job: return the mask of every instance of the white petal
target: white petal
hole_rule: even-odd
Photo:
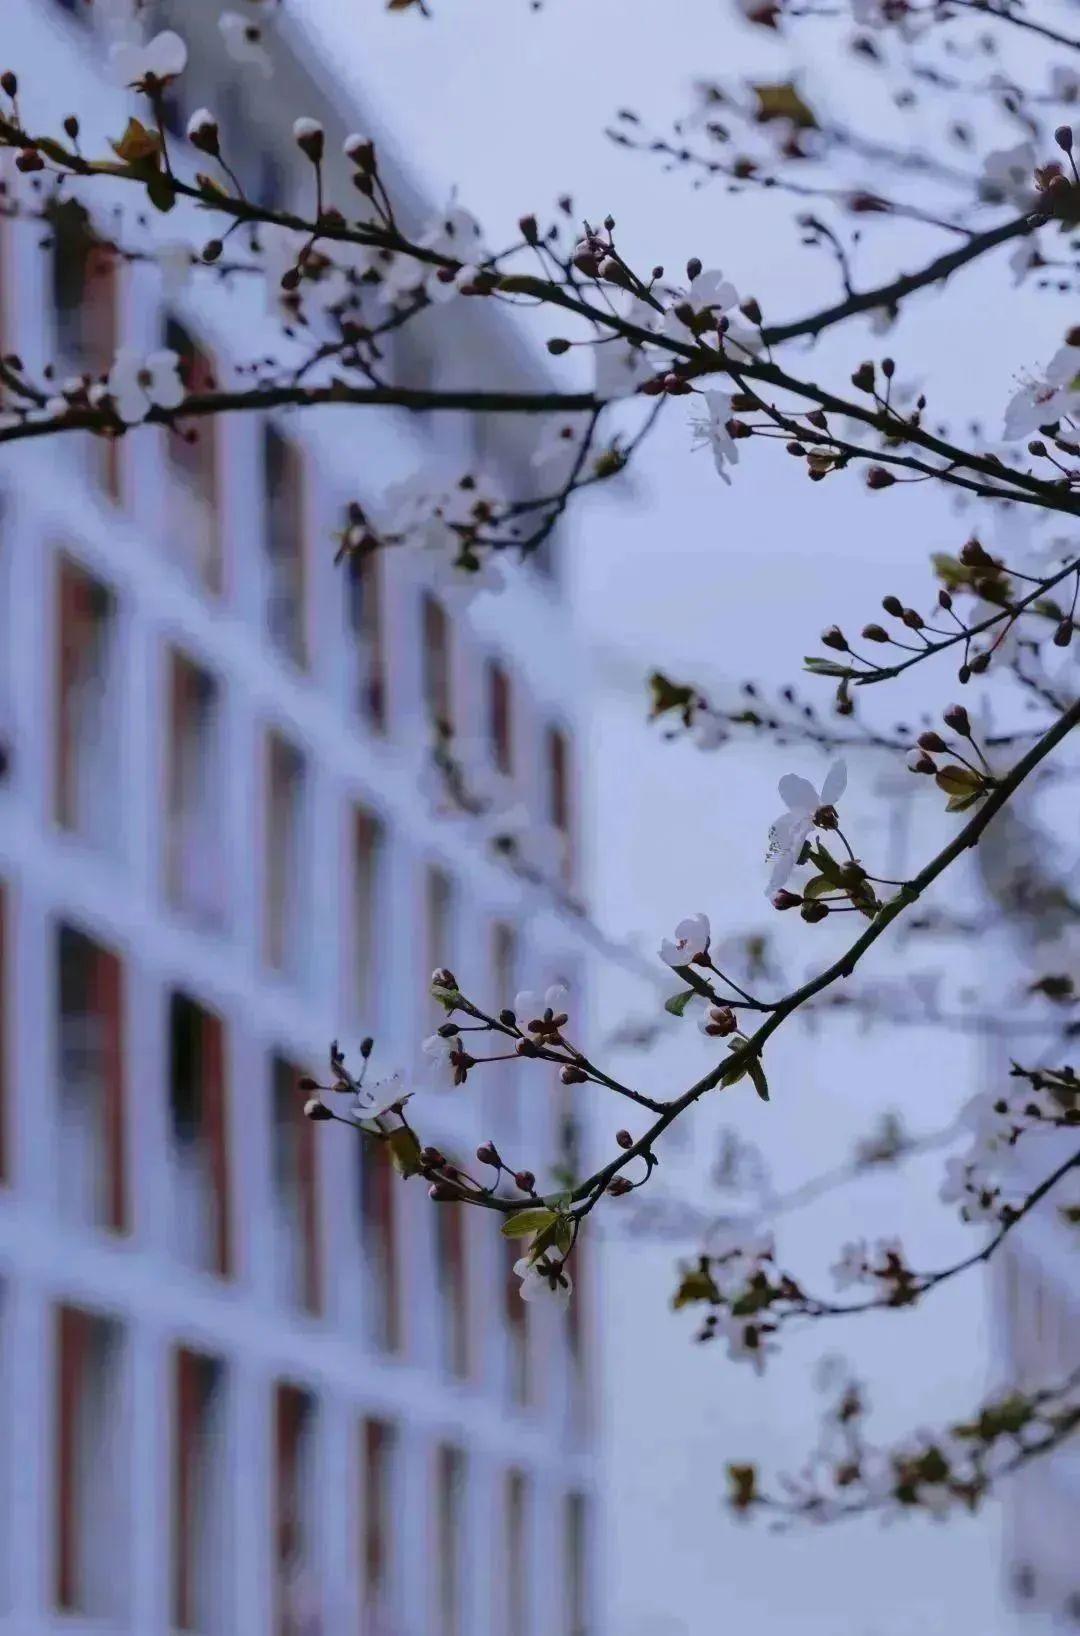
[[[686,953],[684,949],[680,949],[677,944],[665,938],[660,945],[659,954],[662,961],[674,968],[686,963]]]
[[[148,394],[152,402],[163,408],[172,409],[179,407],[184,399],[185,393],[179,372],[179,357],[174,351],[162,350],[150,355],[146,361],[146,369],[151,379]]]
[[[175,31],[165,30],[150,41],[145,50],[144,59],[144,71],[150,71],[159,78],[175,77],[181,73],[186,66],[188,54],[185,42]]]
[[[789,878],[795,866],[795,855],[789,851],[785,851],[778,854],[774,861],[766,890],[767,895],[771,895],[783,887]]]
[[[842,759],[838,759],[830,766],[822,786],[821,799],[823,805],[834,805],[842,796],[846,788],[847,778],[846,762]]]
[[[812,813],[821,803],[817,789],[806,779],[796,774],[786,774],[779,780],[778,787],[781,798],[793,813]]]

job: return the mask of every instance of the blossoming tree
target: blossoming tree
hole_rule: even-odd
[[[352,192],[328,195],[325,130],[301,109],[289,110],[293,137],[310,170],[310,208],[289,212],[248,193],[235,171],[212,108],[198,107],[181,138],[169,135],[165,102],[189,64],[182,37],[144,29],[137,0],[86,0],[113,29],[112,65],[135,110],[106,153],[85,152],[77,109],[55,130],[39,126],[33,84],[19,64],[0,73],[0,147],[13,162],[4,213],[37,226],[73,202],[90,222],[96,187],[126,188],[132,207],[94,240],[118,261],[148,258],[135,233],[140,213],[197,207],[205,235],[155,254],[165,278],[263,278],[302,361],[268,362],[214,384],[190,379],[175,352],[120,353],[102,374],[35,376],[15,354],[0,358],[0,445],[87,432],[108,443],[153,424],[190,439],[210,416],[280,409],[467,411],[529,418],[538,429],[531,479],[519,494],[497,493],[477,470],[438,490],[419,479],[349,510],[332,550],[339,558],[418,551],[463,595],[498,592],[501,564],[537,552],[580,492],[619,477],[662,417],[682,415],[727,484],[747,442],[800,465],[810,483],[862,484],[881,498],[905,482],[935,485],[965,501],[964,522],[905,599],[888,593],[855,637],[832,625],[805,664],[822,704],[788,692],[767,706],[755,692],[735,710],[709,699],[695,681],[653,673],[642,712],[712,752],[757,733],[826,748],[834,757],[820,789],[795,772],[784,777],[761,880],[774,912],[797,914],[807,929],[849,915],[850,942],[799,985],[769,994],[721,955],[722,940],[700,910],[680,919],[657,953],[678,984],[665,1010],[714,1042],[712,1066],[691,1084],[646,1090],[615,1077],[572,1036],[566,991],[485,995],[444,967],[431,980],[446,1019],[423,1047],[432,1075],[464,1087],[509,1055],[629,1105],[601,1168],[545,1189],[527,1163],[484,1142],[467,1170],[424,1141],[404,1078],[371,1076],[372,1040],[352,1063],[332,1044],[325,1082],[305,1081],[306,1113],[388,1147],[404,1181],[422,1180],[436,1209],[482,1209],[522,1250],[515,1267],[525,1301],[572,1300],[574,1250],[598,1213],[651,1183],[664,1136],[694,1105],[714,1096],[770,1096],[768,1045],[778,1030],[843,998],[858,1003],[863,956],[904,923],[949,923],[948,874],[1048,776],[1058,776],[1080,709],[1075,667],[1080,550],[1069,519],[1080,515],[1080,326],[1061,322],[1057,349],[995,410],[993,430],[953,428],[933,408],[933,387],[906,388],[883,345],[908,303],[961,300],[965,273],[983,259],[1006,255],[1016,282],[1053,299],[1074,290],[1080,187],[1070,113],[1080,99],[1080,39],[1022,0],[854,0],[841,21],[854,69],[878,78],[903,110],[932,88],[944,132],[935,150],[861,131],[831,115],[826,86],[702,84],[692,114],[664,133],[623,109],[609,133],[622,148],[731,189],[790,196],[800,236],[835,268],[836,298],[796,316],[766,314],[756,298],[695,257],[675,279],[661,265],[638,267],[622,252],[614,220],[576,222],[568,199],[546,220],[524,215],[513,243],[496,247],[459,203],[426,224],[405,220],[371,139],[351,135],[343,146]],[[675,1300],[704,1309],[703,1329],[759,1370],[791,1324],[914,1304],[990,1258],[1031,1212],[1055,1210],[1075,1228],[1080,1084],[1066,1056],[1075,992],[1069,971],[1033,972],[1031,992],[1062,1021],[1039,1054],[971,1104],[941,1192],[979,1237],[971,1253],[947,1267],[919,1271],[895,1240],[837,1246],[834,1293],[811,1292],[756,1228],[685,1268]],[[1059,1446],[1080,1424],[1080,1370],[994,1399],[964,1423],[885,1451],[867,1445],[858,1388],[844,1381],[815,1474],[770,1492],[751,1465],[730,1468],[731,1504],[825,1520],[870,1508],[975,1506],[1001,1476]],[[394,379],[382,338],[456,300],[538,309],[549,319],[550,386],[415,386]],[[889,879],[843,814],[849,770],[867,748],[896,758],[954,825],[945,844],[906,879]],[[558,869],[495,790],[478,788],[447,727],[435,723],[431,773],[449,803],[475,815],[509,868],[552,881]],[[862,709],[866,697],[920,666],[940,673],[943,707],[918,730],[886,730]],[[998,918],[1080,914],[1066,881],[1027,859],[993,890]],[[221,49],[254,77],[271,75],[275,0],[241,0],[220,16]],[[863,237],[913,220],[941,243],[923,264],[868,281],[858,273]],[[883,349],[842,380],[807,374],[808,344],[866,317]],[[781,36],[817,26],[816,9],[784,0],[741,0],[746,20]],[[976,677],[996,691],[1000,720],[948,700]],[[902,1160],[912,1144],[893,1128],[848,1168]],[[1028,519],[1032,538],[1009,552],[990,547],[1000,517]],[[1012,1156],[1019,1145],[1046,1155],[1037,1184],[1019,1187]],[[1023,133],[1014,146],[983,145],[979,130],[1004,124]],[[391,0],[391,9],[428,15],[438,0]],[[558,374],[587,356],[592,382]]]

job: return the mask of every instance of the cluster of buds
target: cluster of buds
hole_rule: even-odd
[[[996,782],[975,739],[969,715],[963,704],[952,704],[942,712],[943,723],[957,738],[968,743],[977,761],[971,761],[955,745],[951,745],[935,730],[929,729],[920,734],[907,759],[908,768],[915,773],[933,777],[938,785],[949,797],[947,810],[957,812],[966,810],[991,791]],[[934,756],[951,756],[951,760],[940,766]]]

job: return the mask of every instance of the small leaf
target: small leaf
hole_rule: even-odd
[[[748,1064],[748,1072],[757,1094],[761,1100],[766,1102],[770,1100],[768,1084],[764,1070],[759,1058],[751,1058]]]
[[[823,875],[817,875],[801,887],[801,892],[804,897],[813,899],[836,890],[835,884]]]
[[[175,188],[169,178],[161,172],[155,172],[147,181],[146,191],[149,202],[160,212],[167,213],[174,208],[176,201]]]
[[[817,120],[812,110],[800,95],[793,83],[785,82],[755,84],[751,88],[758,102],[757,119],[760,124],[776,119],[790,120],[797,128],[817,128]]]
[[[804,656],[804,667],[809,672],[820,675],[839,678],[853,678],[859,673],[850,667],[823,657],[815,656]]]
[[[725,1072],[720,1079],[720,1088],[727,1088],[735,1084],[745,1076],[748,1070],[748,1059]]]
[[[676,1311],[687,1305],[703,1301],[714,1303],[719,1302],[719,1292],[710,1274],[705,1268],[697,1267],[683,1274],[681,1282],[672,1299],[672,1306]]]
[[[669,997],[664,1003],[665,1011],[677,1017],[682,1017],[688,1005],[695,997],[695,990],[689,989]]]
[[[400,1126],[386,1137],[390,1150],[393,1164],[404,1179],[420,1172],[421,1168],[420,1155],[420,1145],[414,1132],[408,1126]]]
[[[687,686],[674,683],[661,672],[655,671],[647,678],[652,697],[650,720],[672,710],[683,710],[694,701],[694,690]]]
[[[556,1222],[555,1213],[546,1207],[531,1207],[516,1213],[501,1224],[501,1233],[508,1238],[524,1237],[534,1233],[539,1233]]]
[[[131,117],[120,141],[110,143],[119,158],[130,164],[139,165],[151,160],[156,167],[160,154],[160,139],[157,134],[146,127],[136,118]]]

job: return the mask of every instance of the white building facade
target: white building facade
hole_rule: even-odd
[[[596,1332],[589,1263],[580,1264],[570,1319],[523,1305],[493,1216],[430,1205],[422,1183],[402,1184],[352,1132],[303,1120],[299,1076],[322,1071],[329,1043],[375,1034],[378,1071],[411,1064],[433,1018],[430,969],[450,963],[466,988],[507,1006],[515,989],[579,973],[580,952],[550,893],[528,887],[417,794],[435,712],[486,752],[532,814],[575,850],[575,637],[552,565],[521,568],[500,598],[449,608],[403,552],[354,577],[331,561],[344,506],[416,468],[484,460],[499,474],[517,459],[501,431],[454,417],[421,428],[337,410],[279,420],[235,414],[185,440],[147,427],[109,446],[75,437],[26,443],[0,459],[0,1631],[200,1632],[200,1636],[594,1636],[602,1630],[591,1546],[599,1525],[591,1391]],[[0,221],[1,344],[36,372],[49,361],[100,372],[119,345],[177,347],[195,380],[255,355],[265,296],[208,274],[170,291],[153,259],[131,265],[32,222]],[[296,113],[319,116],[335,153],[351,122],[301,38],[281,32],[275,82],[250,92],[211,49],[217,11],[184,7],[183,29],[219,79],[193,91],[284,198],[305,179],[288,132]],[[421,1137],[464,1159],[488,1136],[520,1165],[555,1164],[579,1138],[570,1091],[515,1064],[416,1102]],[[15,0],[3,47],[41,123],[78,110],[88,145],[129,111],[127,95],[108,84],[88,10],[61,0]],[[449,315],[463,353],[481,336],[507,369],[522,368],[510,335]],[[402,368],[436,370],[412,342]]]

